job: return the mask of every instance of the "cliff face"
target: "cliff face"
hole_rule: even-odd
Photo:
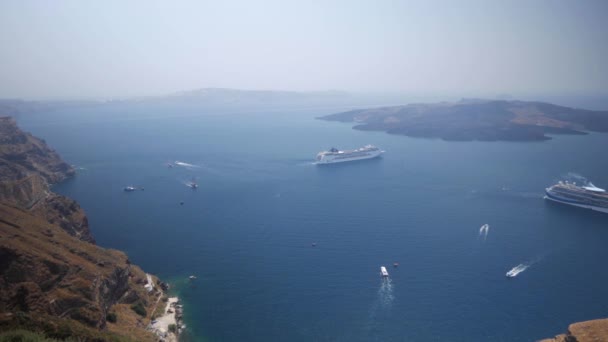
[[[557,335],[555,338],[541,340],[540,342],[589,342],[604,341],[608,340],[608,319],[597,319],[595,320],[587,321],[575,323],[570,325],[566,334]]]
[[[2,172],[1,180],[8,178],[22,178],[25,172],[33,172],[41,176],[51,183],[56,183],[74,175],[75,173],[72,167],[63,161],[55,151],[48,147],[44,141],[20,130],[13,119],[9,117],[4,117],[0,119],[0,156],[5,162],[3,166],[10,169],[13,165],[12,173],[6,173]]]
[[[48,184],[56,183],[73,176],[75,172],[71,166],[63,161],[55,151],[48,147],[45,142],[31,135],[20,130],[13,119],[0,117],[0,202],[8,203],[29,210],[34,214],[46,217],[52,223],[57,223],[70,234],[84,241],[95,242],[90,232],[87,219],[82,210],[75,201],[52,193]]]
[[[12,119],[0,118],[0,330],[22,328],[38,331],[55,338],[73,337],[85,341],[131,340],[142,341],[152,341],[156,338],[144,328],[150,320],[153,309],[163,293],[157,288],[149,292],[145,288],[147,276],[140,268],[131,264],[124,253],[94,246],[85,213],[74,200],[52,193],[48,185],[74,175],[73,169],[42,141],[19,130]],[[137,306],[140,310],[133,310],[131,306]]]

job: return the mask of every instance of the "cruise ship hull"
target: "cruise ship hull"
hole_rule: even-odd
[[[370,153],[367,155],[353,157],[345,158],[332,158],[334,159],[326,158],[321,158],[323,159],[317,161],[316,164],[318,165],[331,164],[347,162],[363,160],[377,158],[381,156],[382,155],[382,151],[376,151],[378,152]]]
[[[581,203],[574,201],[569,200],[556,197],[556,196],[551,194],[547,191],[544,199],[550,200],[556,202],[564,204],[592,210],[601,212],[606,213],[608,213],[608,208],[604,208],[590,205]]]

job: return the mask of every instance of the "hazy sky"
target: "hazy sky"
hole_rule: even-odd
[[[91,97],[153,95],[204,87],[220,87],[249,89],[383,91],[423,94],[481,95],[541,93],[608,93],[608,1],[508,1],[346,1],[267,1],[44,1],[2,0],[0,6],[0,98]]]

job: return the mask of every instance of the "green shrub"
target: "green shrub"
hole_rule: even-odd
[[[112,312],[113,313],[109,313],[106,315],[106,319],[108,322],[115,323],[117,322],[117,317],[116,313]]]
[[[131,309],[138,314],[143,317],[145,317],[148,315],[144,306],[141,302],[137,302],[137,303],[131,306]]]
[[[168,327],[168,329],[169,331],[174,333],[177,332],[177,328],[176,324],[170,324]]]
[[[24,330],[16,330],[0,333],[0,342],[54,342],[58,340],[46,338],[44,335]]]
[[[64,324],[59,324],[59,326],[55,332],[51,333],[46,333],[51,337],[59,339],[64,340],[74,335],[74,333],[70,325],[66,323]]]

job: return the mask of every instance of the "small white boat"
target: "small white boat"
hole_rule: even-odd
[[[188,184],[190,188],[194,190],[198,188],[198,184],[197,184],[195,179],[193,178],[192,177],[192,181]]]
[[[506,273],[506,277],[509,278],[513,278],[517,276],[522,272],[526,270],[526,269],[531,266],[528,264],[520,264],[514,267]]]
[[[136,189],[135,187],[131,186],[126,186],[124,189],[124,191],[129,192],[135,191]]]
[[[380,270],[381,272],[382,277],[388,277],[389,275],[385,266],[381,266]]]

